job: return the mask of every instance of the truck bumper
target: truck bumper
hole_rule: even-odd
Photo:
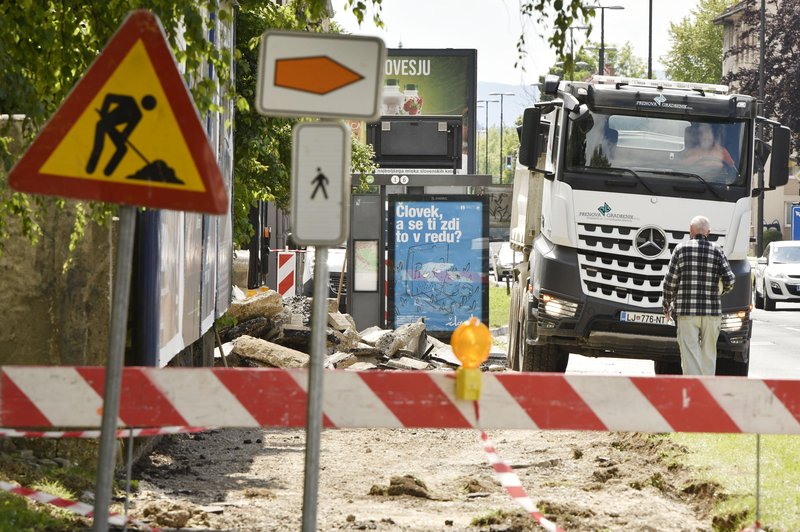
[[[658,360],[672,360],[679,355],[675,326],[626,322],[621,319],[621,312],[661,314],[661,306],[647,307],[619,304],[583,293],[575,250],[554,246],[545,254],[536,254],[534,262],[534,292],[529,296],[527,312],[530,322],[537,325],[527,329],[527,341],[529,345],[555,344],[564,346],[572,352],[585,355]],[[731,265],[737,280],[733,291],[722,298],[723,322],[717,346],[720,356],[743,361],[748,356],[752,322],[750,318],[750,268],[746,261],[733,261]]]

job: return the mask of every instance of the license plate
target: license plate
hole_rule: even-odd
[[[673,320],[671,318],[667,318],[664,314],[646,313],[621,311],[620,316],[620,321],[646,324],[665,325],[675,325]]]

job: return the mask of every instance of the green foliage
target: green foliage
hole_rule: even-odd
[[[792,131],[792,152],[800,153],[800,79],[796,69],[800,61],[800,47],[796,46],[800,38],[800,27],[797,16],[800,11],[800,0],[781,0],[781,2],[768,2],[765,16],[764,83],[764,112],[760,114],[769,118],[775,117]],[[733,57],[741,68],[735,72],[726,72],[723,81],[736,87],[738,92],[759,98],[760,16],[760,2],[747,1],[744,6],[734,45],[726,54]]]
[[[692,9],[689,16],[684,17],[680,22],[670,24],[669,32],[671,47],[662,60],[666,68],[667,77],[672,80],[702,83],[719,83],[722,76],[722,26],[714,24],[713,19],[720,15],[725,9],[733,4],[737,0],[700,0],[696,8]]]
[[[770,243],[774,241],[778,241],[783,240],[783,236],[781,232],[771,228],[763,231],[763,246],[766,247]]]
[[[527,29],[525,22],[535,20],[535,31],[541,37],[548,35],[547,41],[559,56],[563,56],[563,52],[567,45],[569,28],[577,24],[588,22],[590,18],[594,16],[595,10],[590,6],[585,6],[583,0],[521,0],[520,5],[520,12],[523,19],[523,33],[519,38],[517,44],[519,60],[526,55],[527,45],[525,38],[525,33]],[[571,56],[567,55],[564,60],[570,63],[567,70],[571,71]],[[547,24],[552,20],[552,28]],[[522,62],[518,61],[515,67]]]
[[[687,454],[682,453],[676,457],[680,463],[692,469],[699,477],[694,481],[703,480],[722,486],[723,492],[713,498],[712,514],[714,523],[723,523],[733,521],[736,526],[726,528],[715,526],[716,530],[741,530],[741,524],[755,521],[756,501],[754,495],[756,479],[756,436],[749,434],[701,434],[675,433],[667,437],[676,443],[689,449]],[[796,510],[800,504],[800,491],[786,487],[794,486],[800,472],[800,441],[795,435],[761,435],[760,475],[761,488],[760,521],[767,530],[800,530],[800,515]]]
[[[11,236],[9,218],[18,218],[21,233],[35,243],[41,232],[40,223],[47,206],[63,207],[65,203],[12,192],[5,184],[5,176],[13,164],[99,54],[129,12],[139,8],[150,9],[160,18],[169,42],[188,78],[202,80],[191,85],[191,93],[201,114],[219,110],[214,100],[220,82],[224,87],[229,82],[231,50],[217,50],[207,38],[208,12],[213,12],[221,19],[228,20],[233,16],[214,0],[112,0],[101,3],[84,0],[44,1],[25,0],[0,3],[0,51],[0,113],[25,115],[22,124],[7,122],[0,124],[0,158],[3,162],[0,175],[0,243]],[[75,210],[74,232],[69,245],[72,249],[89,221],[100,223],[108,219],[116,206],[99,203],[88,203]],[[210,64],[214,66],[218,79],[206,81],[198,74]],[[17,125],[22,129],[18,146],[9,142]]]
[[[60,515],[56,517],[43,510],[44,505],[34,505],[27,502],[24,498],[12,494],[0,493],[0,532],[36,531],[40,530],[55,531],[76,531],[83,530],[87,527],[77,518],[73,516]]]
[[[500,183],[501,165],[502,159],[502,183],[512,183],[514,174],[514,166],[516,162],[516,156],[519,146],[519,139],[515,128],[507,125],[514,122],[510,116],[508,122],[504,119],[505,125],[503,133],[502,154],[500,148],[500,127],[493,127],[488,129],[488,174],[493,176],[493,182]],[[478,134],[476,152],[476,173],[484,173],[486,166],[486,133],[482,131]],[[512,157],[512,167],[508,169],[505,164],[507,154]]]
[[[575,53],[573,66],[571,71],[565,58],[560,59],[556,64],[550,68],[550,73],[557,75],[563,79],[578,81],[586,80],[598,71],[599,61],[599,43],[589,41]],[[631,77],[646,77],[646,64],[645,60],[633,54],[632,44],[627,42],[620,48],[612,43],[605,43],[605,66],[613,65],[616,75]]]
[[[508,325],[509,321],[511,297],[504,283],[503,286],[497,286],[493,283],[489,284],[489,328],[495,328]]]

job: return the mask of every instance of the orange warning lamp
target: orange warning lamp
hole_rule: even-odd
[[[492,338],[488,327],[473,316],[461,324],[454,332],[451,338],[451,345],[455,355],[463,365],[456,371],[456,398],[466,400],[478,400],[480,396],[481,384],[481,371],[477,368],[488,358],[491,347]]]

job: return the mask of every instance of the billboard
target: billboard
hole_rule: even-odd
[[[477,51],[470,49],[400,49],[388,49],[384,73],[384,85],[382,93],[382,122],[398,116],[406,117],[441,116],[462,118],[461,139],[461,173],[475,174],[475,164],[477,65]],[[363,135],[362,125],[350,123],[356,135]],[[392,169],[379,169],[378,172],[387,171]]]
[[[488,323],[488,198],[468,195],[389,195],[389,220],[388,317],[390,326],[394,328],[423,318],[429,333],[449,334],[461,323],[473,315]]]

